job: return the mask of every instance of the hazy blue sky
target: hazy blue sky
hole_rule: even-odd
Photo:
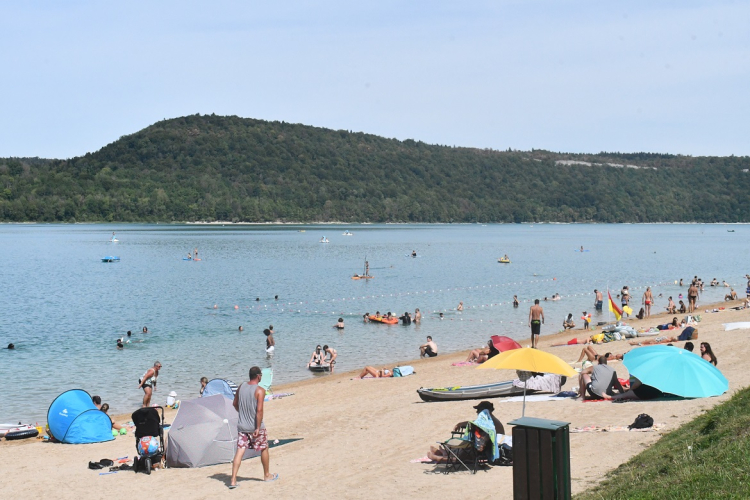
[[[0,2],[0,156],[71,157],[87,153],[160,120],[194,113],[232,115],[359,131],[401,139],[411,138],[431,143],[501,149],[545,149],[570,152],[645,151],[703,155],[750,155],[750,2],[710,1],[483,1],[263,2],[235,1],[9,1]]]

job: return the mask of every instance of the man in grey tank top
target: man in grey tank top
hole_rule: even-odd
[[[233,405],[239,414],[238,421],[238,439],[237,450],[232,463],[232,474],[229,489],[237,488],[236,479],[245,451],[250,448],[261,452],[261,462],[264,469],[264,481],[272,481],[278,478],[278,474],[270,474],[269,469],[269,455],[266,429],[263,420],[265,390],[258,385],[262,377],[262,372],[259,367],[255,366],[249,370],[249,381],[241,385],[236,392]]]

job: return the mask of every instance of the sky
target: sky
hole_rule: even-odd
[[[750,156],[750,2],[711,0],[601,2],[560,0],[476,1],[410,0],[285,2],[225,1],[8,1],[0,3],[0,157],[68,158],[89,153],[160,120],[199,113],[248,117],[370,133],[390,138],[420,140],[428,143],[482,148],[594,153],[603,151],[668,153],[701,156]]]

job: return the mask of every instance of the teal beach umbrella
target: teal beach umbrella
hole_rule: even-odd
[[[696,354],[680,348],[663,345],[654,345],[634,349],[624,355],[623,362],[630,374],[638,378],[642,383],[656,388],[664,392],[687,398],[711,397],[720,395],[728,390],[728,381],[716,367]]]

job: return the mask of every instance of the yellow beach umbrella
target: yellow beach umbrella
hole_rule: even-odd
[[[478,369],[510,369],[544,373],[551,373],[571,377],[579,375],[569,364],[560,358],[554,355],[538,349],[528,348],[522,348],[506,351],[499,354],[479,365]],[[524,387],[524,397],[522,415],[525,415],[525,403],[526,387]]]

